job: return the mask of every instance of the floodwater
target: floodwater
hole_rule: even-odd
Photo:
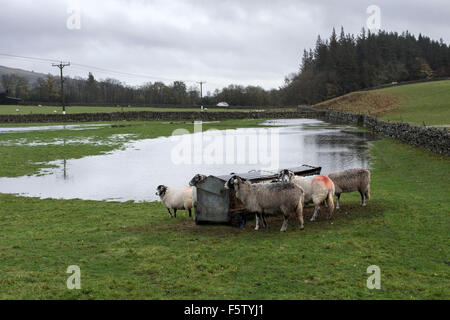
[[[58,167],[44,169],[37,175],[12,178],[0,178],[0,192],[44,198],[50,198],[119,201],[150,201],[159,200],[155,193],[157,186],[161,184],[176,188],[186,187],[193,176],[198,173],[209,175],[223,175],[233,172],[242,173],[254,170],[273,172],[280,168],[296,167],[305,164],[322,167],[322,174],[358,167],[365,168],[369,167],[369,159],[367,154],[368,142],[377,138],[369,133],[353,131],[354,127],[330,124],[319,120],[309,119],[292,119],[288,120],[270,120],[265,123],[266,127],[249,129],[243,128],[181,135],[174,137],[163,137],[126,142],[124,148],[106,154],[75,159],[62,159],[50,163]]]
[[[0,127],[0,133],[7,133],[22,132],[39,131],[43,131],[66,130],[78,130],[97,129],[104,126],[108,126],[110,124],[82,124],[78,125],[61,125],[39,126],[17,127]]]

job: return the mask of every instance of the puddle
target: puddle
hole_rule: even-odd
[[[137,136],[133,134],[114,134],[103,140],[100,140],[96,137],[83,137],[71,139],[57,139],[59,138],[44,141],[37,139],[31,139],[25,138],[6,140],[0,140],[0,146],[34,146],[57,145],[84,144],[97,145],[114,145],[119,143],[125,142],[132,138]]]
[[[117,201],[150,201],[159,200],[154,192],[159,183],[178,188],[184,187],[193,176],[198,173],[217,175],[228,174],[232,172],[247,172],[254,169],[265,169],[264,164],[194,164],[180,164],[174,163],[172,155],[174,148],[180,147],[180,142],[170,137],[158,137],[160,138],[131,141],[126,143],[124,148],[106,154],[78,159],[59,160],[49,163],[58,167],[47,168],[37,175],[12,178],[0,178],[0,192],[44,198],[79,199]],[[268,127],[253,129],[270,134],[270,130],[279,129],[279,168],[293,167],[304,164],[322,166],[322,174],[357,167],[367,168],[370,164],[367,154],[368,142],[377,138],[366,132],[351,131],[352,127],[335,125],[312,119],[293,119],[289,120],[272,120],[265,123]],[[203,133],[204,139],[209,140],[225,135],[236,141],[245,140],[249,129],[241,128],[232,130],[208,131]],[[247,143],[248,157],[256,151],[254,144]],[[195,140],[203,134],[189,134],[181,137]],[[225,146],[224,153],[229,151]]]
[[[79,125],[62,125],[40,126],[17,127],[0,127],[0,133],[7,133],[22,132],[39,131],[43,131],[66,130],[78,130],[97,129],[101,127],[108,126],[110,126],[110,124],[81,124]]]

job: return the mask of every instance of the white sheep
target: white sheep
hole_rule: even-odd
[[[201,182],[207,178],[207,176],[202,174],[197,174],[190,180],[189,185],[192,187],[193,203],[194,208],[196,208],[197,202],[197,185]]]
[[[335,186],[331,179],[325,176],[296,176],[294,172],[286,169],[280,171],[279,176],[278,176],[282,181],[294,183],[303,189],[304,195],[304,204],[313,203],[315,207],[313,215],[310,221],[314,221],[317,219],[320,208],[320,204],[325,201],[328,207],[328,219],[330,219],[334,210],[334,206],[333,197],[335,193]]]
[[[299,221],[299,227],[301,231],[304,227],[303,216],[303,202],[304,198],[302,189],[293,183],[258,183],[252,184],[247,180],[234,175],[224,184],[226,189],[234,190],[237,198],[243,203],[246,210],[256,213],[256,225],[255,230],[259,230],[259,219],[261,219],[266,228],[267,224],[265,220],[265,213],[282,213],[284,217],[284,221],[280,231],[283,232],[287,230],[288,219],[290,215],[296,214]]]
[[[193,203],[192,196],[192,188],[177,189],[173,189],[166,187],[168,186],[160,185],[157,188],[156,196],[157,194],[160,198],[162,203],[166,208],[170,216],[176,218],[176,210],[187,210],[189,213],[189,217],[191,217],[192,201]],[[174,209],[174,216],[172,216],[170,209]]]
[[[343,171],[329,174],[328,177],[333,181],[335,186],[336,202],[336,209],[339,209],[339,202],[341,193],[348,193],[352,192],[359,191],[361,196],[361,205],[366,207],[366,200],[370,200],[370,171],[365,169],[356,168],[354,169],[350,169]]]

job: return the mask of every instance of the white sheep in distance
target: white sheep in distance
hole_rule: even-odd
[[[189,213],[189,217],[191,217],[192,201],[193,203],[192,196],[192,188],[177,189],[173,189],[166,187],[168,186],[160,185],[157,188],[156,196],[157,194],[160,198],[162,203],[166,208],[170,216],[176,218],[176,210],[187,210]],[[174,216],[172,216],[170,209],[174,209]]]
[[[295,184],[302,188],[304,193],[304,204],[313,203],[315,207],[313,215],[310,221],[314,221],[317,219],[320,208],[320,204],[325,201],[328,207],[328,219],[330,219],[334,210],[334,206],[333,197],[335,193],[335,186],[331,179],[325,176],[296,176],[294,172],[286,169],[281,170],[278,177],[284,182],[290,182]]]
[[[341,193],[348,193],[352,192],[359,191],[361,198],[361,205],[366,207],[366,200],[370,200],[370,171],[365,169],[356,168],[354,169],[350,169],[343,171],[329,174],[328,177],[333,181],[335,186],[336,202],[336,209],[339,209],[339,202]]]
[[[197,188],[196,186],[201,182],[207,178],[207,176],[202,174],[197,174],[190,180],[189,184],[192,188],[193,202],[194,209],[196,207],[197,201]]]
[[[236,198],[242,202],[247,210],[256,214],[256,225],[255,230],[259,230],[259,219],[262,219],[265,228],[267,225],[264,215],[267,213],[277,214],[275,213],[282,213],[284,217],[284,221],[280,231],[284,232],[287,228],[289,216],[296,214],[299,221],[299,227],[301,231],[304,227],[303,216],[303,202],[304,198],[302,189],[293,183],[258,183],[252,184],[247,180],[234,175],[224,184],[226,189],[234,190],[236,194]]]

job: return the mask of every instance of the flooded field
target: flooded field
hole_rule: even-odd
[[[263,159],[259,149],[261,140],[250,140],[249,135],[255,133],[268,141],[269,147],[264,154],[270,154],[271,165],[277,168],[286,168],[306,164],[322,167],[323,174],[354,167],[368,168],[369,162],[367,154],[368,142],[376,138],[367,132],[359,132],[348,126],[332,125],[315,119],[293,119],[289,120],[271,120],[264,123],[264,127],[253,129],[236,129],[187,134],[176,137],[162,137],[151,139],[133,140],[126,142],[123,148],[102,155],[90,156],[79,159],[62,159],[49,163],[56,167],[43,169],[38,175],[9,178],[0,178],[0,193],[11,193],[42,198],[83,199],[89,200],[144,201],[158,200],[155,194],[155,189],[160,183],[173,187],[184,187],[195,174],[221,175],[233,172],[240,173],[257,170],[273,171]],[[192,151],[192,158],[180,152],[180,148]],[[197,150],[195,143],[202,139],[202,148]],[[240,150],[239,143],[246,146],[244,154]],[[211,155],[211,149],[215,157],[208,160],[206,155]],[[82,143],[96,143],[88,139]],[[66,127],[73,130],[81,127]],[[42,130],[49,130],[47,126]]]
[[[7,133],[22,132],[39,131],[43,131],[66,130],[79,130],[96,129],[109,125],[107,124],[81,124],[79,125],[48,125],[38,126],[16,127],[0,127],[0,133]]]

